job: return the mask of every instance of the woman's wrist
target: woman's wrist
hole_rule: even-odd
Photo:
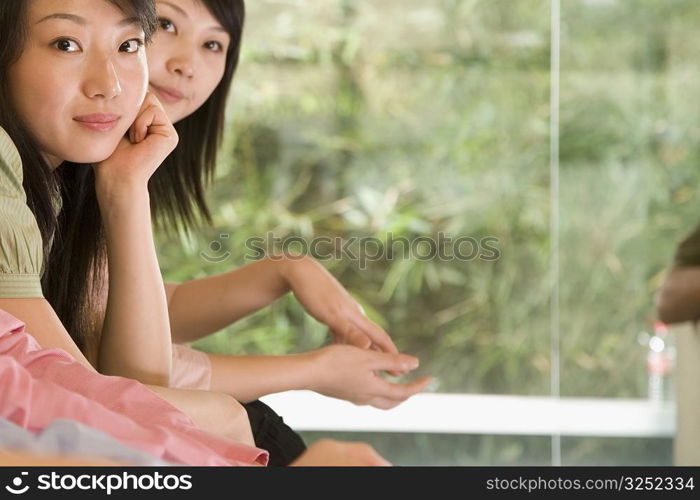
[[[278,264],[279,274],[285,284],[288,291],[293,291],[295,281],[300,274],[307,273],[309,265],[312,260],[309,256],[289,255],[285,254],[272,259]]]
[[[308,390],[318,392],[321,385],[321,381],[326,377],[326,358],[323,348],[307,352],[282,356],[280,359],[286,359],[286,362],[284,390]]]
[[[110,216],[121,213],[125,210],[131,211],[135,209],[139,210],[148,209],[150,212],[150,196],[148,190],[147,184],[142,183],[112,180],[97,180],[95,185],[97,200],[105,222],[108,222]]]
[[[304,385],[304,389],[320,393],[322,381],[327,377],[327,348],[321,348],[299,355],[304,357],[305,371],[306,377]]]

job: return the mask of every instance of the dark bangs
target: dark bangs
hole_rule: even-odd
[[[133,17],[143,30],[145,34],[145,41],[150,41],[157,28],[157,17],[154,0],[108,0],[128,16]]]

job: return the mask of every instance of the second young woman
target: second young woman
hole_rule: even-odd
[[[396,374],[409,372],[419,364],[415,357],[399,354],[389,335],[365,316],[360,306],[333,276],[312,258],[286,258],[282,255],[264,259],[227,273],[181,283],[166,283],[171,330],[174,343],[190,342],[216,331],[292,292],[307,312],[329,327],[337,344],[313,352],[292,356],[228,356],[206,355],[211,370],[210,387],[233,395],[240,401],[247,402],[267,394],[295,389],[309,389],[358,404],[366,404],[390,409],[424,388],[430,380],[425,377],[408,384],[392,384],[375,373],[384,370]],[[159,98],[180,135],[180,144],[154,176],[150,188],[154,201],[154,210],[161,223],[176,228],[193,226],[198,216],[211,223],[204,192],[213,172],[223,130],[227,96],[238,64],[245,13],[243,0],[156,0],[159,27],[148,50],[150,88]]]

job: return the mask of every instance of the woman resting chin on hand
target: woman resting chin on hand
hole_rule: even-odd
[[[147,181],[177,143],[177,134],[155,97],[147,94],[147,72],[144,46],[156,24],[152,3],[111,0],[15,0],[0,3],[0,71],[0,120],[0,235],[5,251],[0,252],[0,307],[25,323],[42,348],[61,347],[91,369],[137,379],[154,387],[169,384],[171,356],[170,328],[165,294],[153,243]],[[202,428],[250,442],[250,431],[243,408],[229,396],[210,392],[207,401],[194,391],[168,390],[160,395],[191,415]],[[95,323],[92,298],[101,284],[86,277],[97,276],[108,265],[112,275],[106,314],[100,337],[87,334]],[[221,418],[230,416],[228,425],[221,428]]]

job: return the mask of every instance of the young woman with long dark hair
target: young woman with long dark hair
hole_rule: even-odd
[[[152,173],[177,144],[177,135],[156,97],[147,94],[148,78],[144,45],[157,26],[153,3],[133,0],[18,0],[0,3],[0,149],[2,154],[0,188],[0,308],[21,319],[42,347],[61,347],[93,370],[135,378],[148,384],[190,415],[201,427],[252,442],[246,412],[229,396],[222,393],[168,390],[171,348],[167,304],[153,244],[147,182]],[[93,284],[86,277],[105,266],[108,258],[112,279],[100,345],[90,346],[91,365],[70,337],[79,331],[62,322],[48,298],[54,287],[65,287],[67,304],[85,314],[76,318],[83,322],[91,313],[90,295],[79,292]],[[62,250],[65,268],[46,265],[55,249]]]

